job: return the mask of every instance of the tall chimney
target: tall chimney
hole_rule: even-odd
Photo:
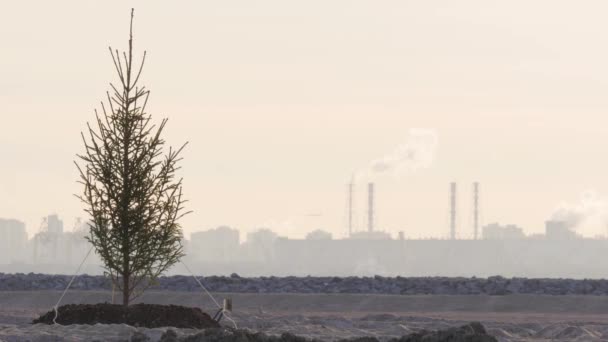
[[[353,236],[352,235],[353,225],[353,194],[354,184],[352,180],[351,181],[348,185],[348,211],[347,216],[348,214],[347,220],[349,237]]]
[[[479,216],[479,183],[474,181],[473,186],[473,221],[474,235],[474,239],[477,240],[478,238]]]
[[[374,183],[368,183],[368,230],[369,232],[373,232],[374,228]]]
[[[457,183],[454,182],[450,183],[450,237],[453,241],[456,237],[456,184]]]

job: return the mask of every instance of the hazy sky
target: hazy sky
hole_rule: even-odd
[[[73,160],[83,149],[79,136],[115,77],[107,47],[127,48],[129,9],[135,7],[135,49],[149,51],[143,81],[152,91],[148,109],[156,119],[170,118],[165,139],[174,146],[189,141],[183,164],[184,189],[194,213],[182,220],[187,232],[227,224],[246,231],[266,224],[283,235],[302,236],[307,231],[322,227],[338,236],[345,235],[346,184],[351,174],[405,142],[410,128],[435,129],[440,140],[433,165],[396,179],[390,175],[377,177],[377,226],[394,233],[402,229],[407,236],[447,236],[448,182],[459,182],[459,237],[471,236],[471,181],[481,181],[483,222],[517,223],[530,233],[543,231],[544,221],[562,201],[575,203],[584,190],[608,194],[608,29],[606,1],[277,1],[181,1],[176,3],[145,1],[13,1],[0,4],[0,216],[24,219],[31,233],[37,230],[43,216],[57,211],[70,229],[75,216],[83,216],[82,206],[72,194],[80,192]],[[358,187],[358,216],[363,221],[364,187]]]

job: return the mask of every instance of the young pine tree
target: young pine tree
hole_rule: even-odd
[[[163,119],[158,126],[154,125],[146,109],[149,91],[138,83],[146,57],[145,51],[139,68],[135,70],[132,56],[133,44],[132,31],[134,14],[132,9],[128,53],[110,50],[120,83],[116,86],[110,83],[112,91],[107,93],[107,104],[101,103],[101,113],[96,112],[95,125],[87,124],[88,134],[81,133],[86,152],[77,156],[80,162],[76,162],[84,189],[83,193],[77,196],[86,204],[86,212],[92,217],[89,240],[104,263],[107,273],[111,276],[115,286],[122,292],[122,303],[126,306],[149,286],[152,281],[181,259],[183,255],[181,228],[178,221],[185,214],[182,196],[182,179],[177,179],[175,175],[183,146],[177,150],[170,148],[164,153],[165,141],[160,137],[168,119]]]

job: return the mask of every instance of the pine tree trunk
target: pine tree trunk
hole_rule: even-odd
[[[123,276],[123,305],[125,308],[128,307],[129,303],[129,276]]]

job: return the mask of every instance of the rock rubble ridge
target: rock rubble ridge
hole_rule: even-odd
[[[608,295],[608,279],[556,279],[506,278],[498,276],[486,278],[444,277],[273,277],[258,277],[246,278],[234,274],[230,276],[213,276],[200,278],[209,290],[215,292],[250,293],[278,293],[373,294],[425,295],[498,295],[521,294],[550,295]],[[67,275],[28,274],[0,274],[0,291],[57,290],[64,290],[71,277]],[[169,276],[160,278],[158,283],[149,290],[178,291],[199,291],[200,287],[192,276]],[[111,290],[111,284],[108,278],[101,276],[81,275],[74,280],[71,290]]]

